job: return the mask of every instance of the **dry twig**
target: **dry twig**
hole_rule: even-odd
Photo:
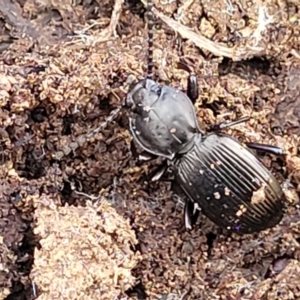
[[[115,0],[115,2],[113,10],[111,17],[110,23],[103,31],[102,30],[98,36],[94,35],[90,35],[86,34],[87,31],[96,25],[99,25],[99,23],[95,22],[79,31],[75,31],[79,39],[73,40],[70,42],[66,43],[66,45],[73,44],[78,41],[83,43],[88,46],[95,46],[96,44],[105,42],[109,41],[112,37],[117,38],[116,27],[119,21],[121,13],[122,13],[122,5],[124,0]]]
[[[221,56],[230,58],[234,61],[239,61],[243,59],[247,59],[252,57],[256,55],[262,54],[265,49],[262,47],[257,46],[255,47],[248,45],[245,47],[241,47],[229,48],[223,44],[214,42],[205,37],[199,33],[196,33],[188,27],[183,25],[176,21],[166,16],[153,7],[152,12],[158,17],[175,31],[179,33],[182,37],[189,40],[194,43],[198,47],[209,51],[217,56]],[[146,6],[147,3],[146,0],[140,0]]]
[[[113,37],[117,37],[116,28],[117,25],[122,11],[122,5],[124,0],[115,0],[115,2],[112,14],[110,23],[107,28],[106,28],[101,32],[99,37],[96,42],[103,42],[108,41],[113,35]]]

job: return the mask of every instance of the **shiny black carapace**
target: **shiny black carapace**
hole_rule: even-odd
[[[189,199],[185,205],[185,225],[187,229],[192,227],[201,211],[217,225],[239,234],[258,232],[277,225],[283,217],[285,197],[280,185],[272,174],[250,148],[267,151],[277,154],[282,154],[282,150],[278,147],[251,143],[245,147],[238,141],[230,136],[220,132],[220,129],[242,122],[240,120],[226,124],[222,123],[218,126],[218,130],[208,133],[203,133],[199,128],[194,106],[195,101],[198,97],[198,90],[196,77],[192,75],[189,78],[187,94],[173,87],[159,85],[151,79],[145,79],[132,85],[128,93],[125,106],[131,110],[130,121],[130,130],[135,142],[149,154],[156,157],[160,156],[166,158],[166,162],[154,177],[155,181],[162,177],[167,169],[173,174],[175,180],[184,191]]]

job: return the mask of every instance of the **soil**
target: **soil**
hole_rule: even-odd
[[[183,227],[183,210],[184,196],[169,182],[149,182],[149,176],[162,159],[142,164],[137,160],[128,128],[128,112],[120,108],[128,90],[128,78],[142,79],[147,69],[147,18],[144,4],[136,0],[0,0],[0,214],[0,299],[159,299],[232,300],[236,299],[271,300],[300,299],[300,214],[299,205],[300,177],[299,141],[300,125],[300,6],[297,1],[193,0],[170,1],[154,0],[153,62],[157,81],[185,90],[189,73],[197,74],[200,95],[195,106],[200,126],[204,130],[220,122],[251,115],[251,121],[223,130],[244,142],[263,143],[281,147],[285,154],[277,156],[260,153],[262,160],[282,184],[287,198],[285,217],[276,227],[256,234],[237,236],[219,228],[202,215],[195,229],[188,231]]]

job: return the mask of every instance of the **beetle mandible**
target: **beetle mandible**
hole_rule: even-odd
[[[194,106],[198,96],[197,76],[189,75],[187,94],[173,87],[159,85],[149,75],[149,77],[131,85],[125,101],[125,106],[130,109],[131,115],[129,119],[131,133],[135,142],[149,154],[166,158],[166,162],[153,180],[158,180],[164,175],[166,170],[171,170],[175,181],[183,190],[189,199],[185,204],[184,215],[185,225],[189,230],[195,223],[200,211],[217,225],[239,234],[258,232],[277,225],[283,217],[285,197],[278,181],[250,149],[251,148],[282,155],[282,151],[279,147],[253,143],[248,143],[245,148],[239,141],[219,130],[239,123],[245,119],[234,121],[229,124],[220,124],[217,131],[205,133],[200,130]]]

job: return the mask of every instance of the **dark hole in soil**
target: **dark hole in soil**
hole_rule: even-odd
[[[16,205],[20,203],[23,199],[22,195],[21,195],[20,191],[15,191],[11,193],[10,196],[11,198],[9,199],[13,202],[12,203]]]
[[[36,237],[33,232],[33,228],[30,224],[30,221],[27,222],[27,229],[24,235],[21,246],[14,252],[19,259],[17,262],[17,269],[22,276],[26,278],[30,273],[33,265],[34,259],[34,250],[39,244],[39,238]],[[34,293],[33,286],[28,282],[26,286],[22,281],[14,281],[11,290],[11,294],[4,299],[7,300],[26,300],[35,298]],[[27,259],[21,259],[25,257]]]
[[[271,278],[282,272],[287,265],[289,260],[292,259],[290,255],[285,254],[285,255],[275,258],[274,259],[271,264],[267,272],[266,271],[265,279]]]
[[[30,299],[30,298],[27,291],[26,290],[23,284],[19,281],[20,282],[13,282],[11,290],[11,294],[6,297],[5,300],[26,300]]]
[[[248,26],[250,19],[247,15],[245,15],[241,18],[245,21],[245,25]]]
[[[76,200],[72,197],[72,190],[70,182],[66,181],[63,181],[63,188],[60,193],[61,193],[62,199],[62,205],[65,205],[67,202],[69,205],[73,205],[74,204]]]
[[[242,78],[247,79],[253,79],[255,78],[257,74],[268,74],[270,69],[271,63],[270,61],[263,57],[255,57],[253,58],[248,60],[236,61],[232,61],[232,60],[228,58],[224,58],[222,62],[219,65],[219,69],[218,69],[220,76],[224,76],[230,73],[234,74]]]
[[[124,2],[128,7],[131,12],[137,15],[142,18],[144,18],[144,13],[145,15],[146,10],[144,6],[141,2],[142,1],[136,0],[128,0]]]
[[[43,72],[45,71],[47,67],[43,65],[38,65],[34,67],[32,67],[32,69],[27,73],[29,74],[33,73],[40,74],[38,73]]]
[[[212,232],[211,232],[207,234],[206,235],[208,248],[207,253],[208,251],[208,257],[212,256],[211,255],[212,250],[213,248],[213,244],[217,236],[217,235]]]
[[[138,300],[143,300],[147,299],[147,293],[146,295],[144,284],[143,286],[142,282],[139,282],[139,283],[125,292],[128,297],[130,297],[137,296]]]
[[[122,114],[117,120],[118,125],[122,128],[124,128],[128,129],[129,127],[129,123],[128,116],[126,114]]]
[[[28,151],[24,153],[25,157],[25,163],[21,165],[20,164],[16,164],[15,168],[20,177],[24,177],[29,180],[34,179],[38,179],[45,175],[46,174],[46,170],[41,160],[37,160],[34,156],[33,153]]]
[[[223,99],[219,98],[219,100],[218,101],[214,101],[210,103],[206,103],[206,101],[204,101],[202,106],[204,107],[212,110],[214,116],[216,117],[219,113],[222,107],[228,108],[227,106],[227,102]]]
[[[111,108],[110,101],[108,97],[101,99],[99,104],[99,108],[102,110],[107,111],[111,110]]]
[[[257,111],[261,110],[264,106],[265,102],[269,100],[268,99],[264,99],[264,98],[258,95],[253,95],[252,106],[253,104],[253,108],[256,112]]]
[[[47,112],[45,107],[39,106],[37,107],[33,110],[31,112],[31,117],[34,122],[40,123],[44,122],[45,118],[47,118]]]
[[[283,128],[280,126],[271,126],[271,130],[273,134],[279,136],[283,136],[284,132]]]
[[[61,134],[64,135],[70,135],[72,134],[72,130],[71,125],[75,122],[74,117],[75,116],[69,115],[68,115],[63,118],[63,128]]]

